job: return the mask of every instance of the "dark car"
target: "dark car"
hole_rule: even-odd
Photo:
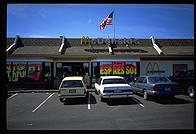
[[[191,97],[194,97],[194,70],[187,70],[183,71],[177,71],[171,76],[169,78],[171,81],[179,83],[182,90],[181,92],[187,94]]]
[[[180,94],[180,92],[179,88],[180,88],[178,83],[172,82],[166,77],[164,76],[140,76],[134,81],[130,83],[132,85],[134,94],[135,93],[138,93],[143,94],[144,99],[149,99],[149,96],[162,96],[173,97],[178,94]]]

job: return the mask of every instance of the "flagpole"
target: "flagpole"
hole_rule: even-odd
[[[116,10],[114,8],[113,14],[114,18],[114,40],[115,38],[115,16],[114,15],[115,15],[114,11]]]

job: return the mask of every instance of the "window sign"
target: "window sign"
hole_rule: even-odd
[[[35,64],[29,63],[28,66],[28,77],[32,78],[36,80],[39,80],[41,75],[42,68],[42,64],[41,63],[37,64]]]
[[[100,62],[100,75],[112,75],[112,62]]]
[[[111,75],[112,73],[112,67],[110,66],[100,66],[100,75]]]
[[[113,75],[124,75],[125,71],[125,62],[113,62]]]
[[[136,62],[111,62],[111,64],[106,64],[103,62],[99,62],[101,63],[100,66],[100,75],[136,75],[137,73],[137,69]]]
[[[7,62],[7,67],[6,65],[7,71],[6,70],[7,74],[8,81],[11,81],[11,62]]]
[[[12,66],[12,70],[13,68],[12,73],[12,81],[17,81],[21,78],[25,78],[26,76],[26,63],[18,63],[14,62]]]

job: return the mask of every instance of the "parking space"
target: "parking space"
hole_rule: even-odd
[[[194,100],[185,95],[177,95],[174,99],[170,100],[155,99],[148,101],[144,100],[142,96],[135,94],[128,98],[123,98],[109,99],[105,102],[100,102],[100,97],[93,92],[89,92],[89,95],[85,98],[68,99],[65,103],[60,103],[57,93],[16,93],[11,95],[7,100],[7,126],[8,130],[134,130],[169,129],[194,129]]]

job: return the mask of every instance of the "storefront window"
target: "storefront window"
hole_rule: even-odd
[[[98,80],[99,76],[99,67],[98,62],[93,62],[91,66],[92,72],[92,80],[91,87],[94,88],[94,85],[97,80]]]
[[[138,68],[136,62],[133,62],[130,61],[126,62],[126,74],[125,78],[127,81],[128,82],[132,82],[137,74],[138,74]]]
[[[26,78],[26,62],[13,62],[12,67],[12,81],[18,81],[22,79]]]
[[[28,62],[28,78],[30,78],[37,81],[41,80],[42,68],[42,62]]]
[[[72,76],[76,75],[80,76],[84,76],[88,75],[89,77],[89,63],[87,62],[76,62],[78,63],[74,62],[59,62],[55,65],[57,65],[56,68],[56,76],[59,78],[64,78],[66,76]]]
[[[45,81],[51,81],[51,63],[49,62],[45,62]]]

